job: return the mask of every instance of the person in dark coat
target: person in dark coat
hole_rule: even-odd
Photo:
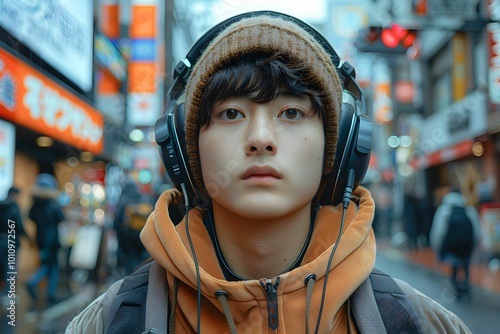
[[[450,265],[452,269],[450,280],[458,297],[468,294],[470,261],[473,252],[479,245],[482,237],[482,233],[479,215],[476,208],[466,203],[464,198],[458,190],[453,190],[443,197],[442,203],[437,209],[433,218],[432,226],[430,236],[430,243],[437,255],[439,260]],[[461,270],[463,273],[463,279],[459,281],[458,276]]]
[[[21,237],[25,237],[28,242],[31,242],[23,226],[22,217],[17,201],[20,190],[15,187],[11,187],[8,192],[7,198],[0,202],[0,248],[1,252],[0,259],[0,284],[4,284],[3,292],[2,296],[7,296],[9,287],[6,283],[6,272],[16,271],[18,267],[17,260],[17,255],[19,254],[20,242]],[[14,265],[14,267],[9,267],[10,265]],[[13,257],[8,257],[13,254]]]
[[[127,274],[130,273],[145,260],[150,256],[140,240],[140,236],[141,226],[134,226],[132,220],[133,208],[142,203],[147,203],[147,201],[141,193],[137,184],[132,181],[127,181],[124,186],[118,203],[113,225],[117,236],[119,249],[118,250],[119,264],[123,266]],[[153,208],[149,203],[149,211],[141,214],[144,218],[143,223],[145,223],[147,217]]]
[[[36,180],[36,184],[33,190],[33,204],[29,212],[29,217],[36,225],[36,242],[39,250],[40,266],[26,284],[29,293],[36,305],[38,298],[37,286],[43,278],[48,278],[47,295],[47,304],[51,305],[57,302],[56,292],[59,276],[58,257],[57,255],[60,248],[58,228],[58,224],[65,218],[61,207],[57,200],[58,191],[56,179],[50,174],[43,173],[38,176]]]

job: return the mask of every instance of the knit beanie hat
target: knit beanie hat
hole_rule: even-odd
[[[320,191],[325,187],[326,180],[325,176],[332,172],[337,136],[337,128],[342,98],[342,87],[335,67],[330,56],[322,45],[307,31],[292,21],[266,14],[244,18],[228,26],[213,39],[203,52],[195,64],[189,78],[186,89],[185,106],[187,114],[186,127],[186,144],[191,172],[197,187],[207,196],[203,180],[200,163],[198,142],[200,129],[200,113],[204,111],[200,103],[205,87],[212,76],[234,58],[243,56],[252,52],[277,52],[287,54],[292,60],[305,64],[307,69],[313,73],[324,96],[322,102],[326,112],[326,117],[324,121],[325,133],[325,150],[323,174]]]

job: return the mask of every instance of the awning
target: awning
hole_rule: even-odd
[[[467,140],[456,144],[448,148],[435,152],[429,154],[425,156],[416,156],[411,160],[410,165],[415,169],[422,169],[438,165],[455,160],[468,156],[472,154],[472,148],[474,141],[472,140]]]

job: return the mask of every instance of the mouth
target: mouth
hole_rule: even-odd
[[[280,179],[282,178],[280,174],[273,168],[269,166],[253,166],[248,169],[241,175],[241,179],[243,180],[254,179]]]

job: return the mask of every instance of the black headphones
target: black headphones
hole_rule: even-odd
[[[208,201],[196,187],[190,173],[190,169],[187,157],[185,137],[185,122],[186,118],[183,100],[179,101],[184,92],[191,70],[207,46],[220,32],[233,23],[243,18],[264,15],[279,17],[292,21],[312,35],[323,47],[331,57],[332,62],[337,69],[343,86],[342,103],[341,113],[339,117],[338,138],[332,173],[328,178],[326,187],[319,197],[319,205],[336,205],[342,202],[348,179],[353,189],[359,185],[365,176],[369,164],[372,138],[372,124],[365,115],[362,100],[362,92],[355,80],[355,69],[347,62],[340,64],[340,58],[328,41],[312,26],[294,17],[281,13],[270,11],[256,11],[242,14],[232,17],[220,23],[208,31],[195,42],[184,59],[178,63],[174,69],[174,81],[168,92],[168,101],[164,115],[157,120],[155,127],[156,140],[162,161],[173,185],[187,196],[186,201],[192,206],[207,208]]]

